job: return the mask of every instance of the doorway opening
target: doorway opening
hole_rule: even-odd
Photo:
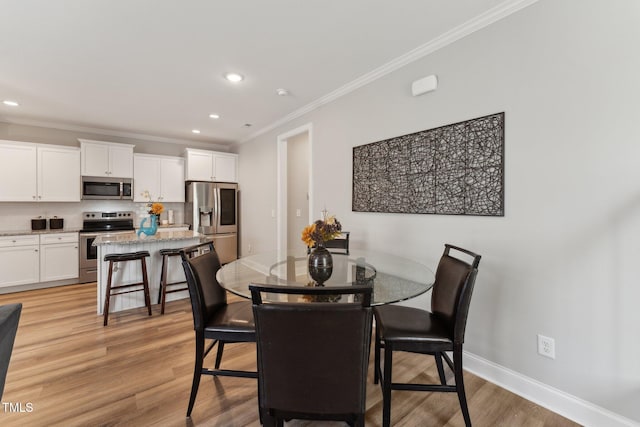
[[[277,173],[278,180],[277,201],[278,210],[277,221],[277,250],[281,256],[289,251],[302,255],[306,253],[306,249],[300,238],[302,229],[312,221],[313,212],[312,201],[312,164],[311,160],[312,136],[312,125],[309,123],[278,136],[277,143],[278,168]]]

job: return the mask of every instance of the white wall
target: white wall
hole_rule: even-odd
[[[314,125],[313,164],[314,206],[326,206],[351,232],[352,245],[382,249],[435,265],[445,241],[463,246],[483,254],[467,330],[466,351],[624,417],[640,422],[640,309],[640,287],[637,270],[640,248],[640,115],[640,53],[640,2],[629,0],[543,0],[515,14],[239,147],[241,184],[244,194],[242,252],[250,239],[255,248],[269,249],[275,245],[275,222],[269,214],[276,205],[276,136],[307,122]],[[351,212],[352,147],[502,111],[506,112],[505,181],[505,217],[480,217],[363,213]],[[430,74],[439,75],[438,91],[417,98],[410,95],[410,82]],[[536,355],[536,336],[538,332],[556,339],[556,360]]]
[[[240,216],[239,220],[240,226],[239,236],[240,242],[240,256],[253,252],[261,252],[274,249],[277,241],[276,220],[276,209],[277,205],[276,192],[276,167],[277,161],[276,142],[275,137],[269,143],[263,144],[247,145],[239,160],[239,175],[241,182],[246,182],[246,187],[243,183],[239,183],[239,210]]]

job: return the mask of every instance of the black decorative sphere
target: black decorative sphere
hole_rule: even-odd
[[[319,246],[314,248],[309,255],[308,262],[308,268],[310,277],[319,285],[321,285],[331,277],[333,269],[333,259],[331,254],[325,247]]]

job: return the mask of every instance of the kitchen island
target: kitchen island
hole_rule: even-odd
[[[151,301],[155,305],[158,300],[162,261],[159,251],[166,248],[181,248],[197,244],[206,240],[204,236],[194,231],[158,231],[154,236],[148,236],[141,234],[139,238],[135,232],[99,235],[93,243],[97,248],[98,269],[97,276],[97,314],[102,314],[108,276],[108,262],[103,262],[105,255],[115,253],[124,253],[148,250],[151,256],[146,259]],[[125,262],[114,265],[113,284],[123,284],[139,282],[143,279],[139,262]],[[134,292],[112,297],[110,304],[110,313],[145,306],[143,292]],[[180,257],[169,257],[168,278],[170,282],[185,280],[184,272],[181,263]],[[189,297],[187,291],[167,294],[167,301]]]

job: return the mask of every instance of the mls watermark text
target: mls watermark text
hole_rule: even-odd
[[[32,402],[1,402],[2,408],[2,412],[7,413],[30,413],[34,411],[34,407]]]

